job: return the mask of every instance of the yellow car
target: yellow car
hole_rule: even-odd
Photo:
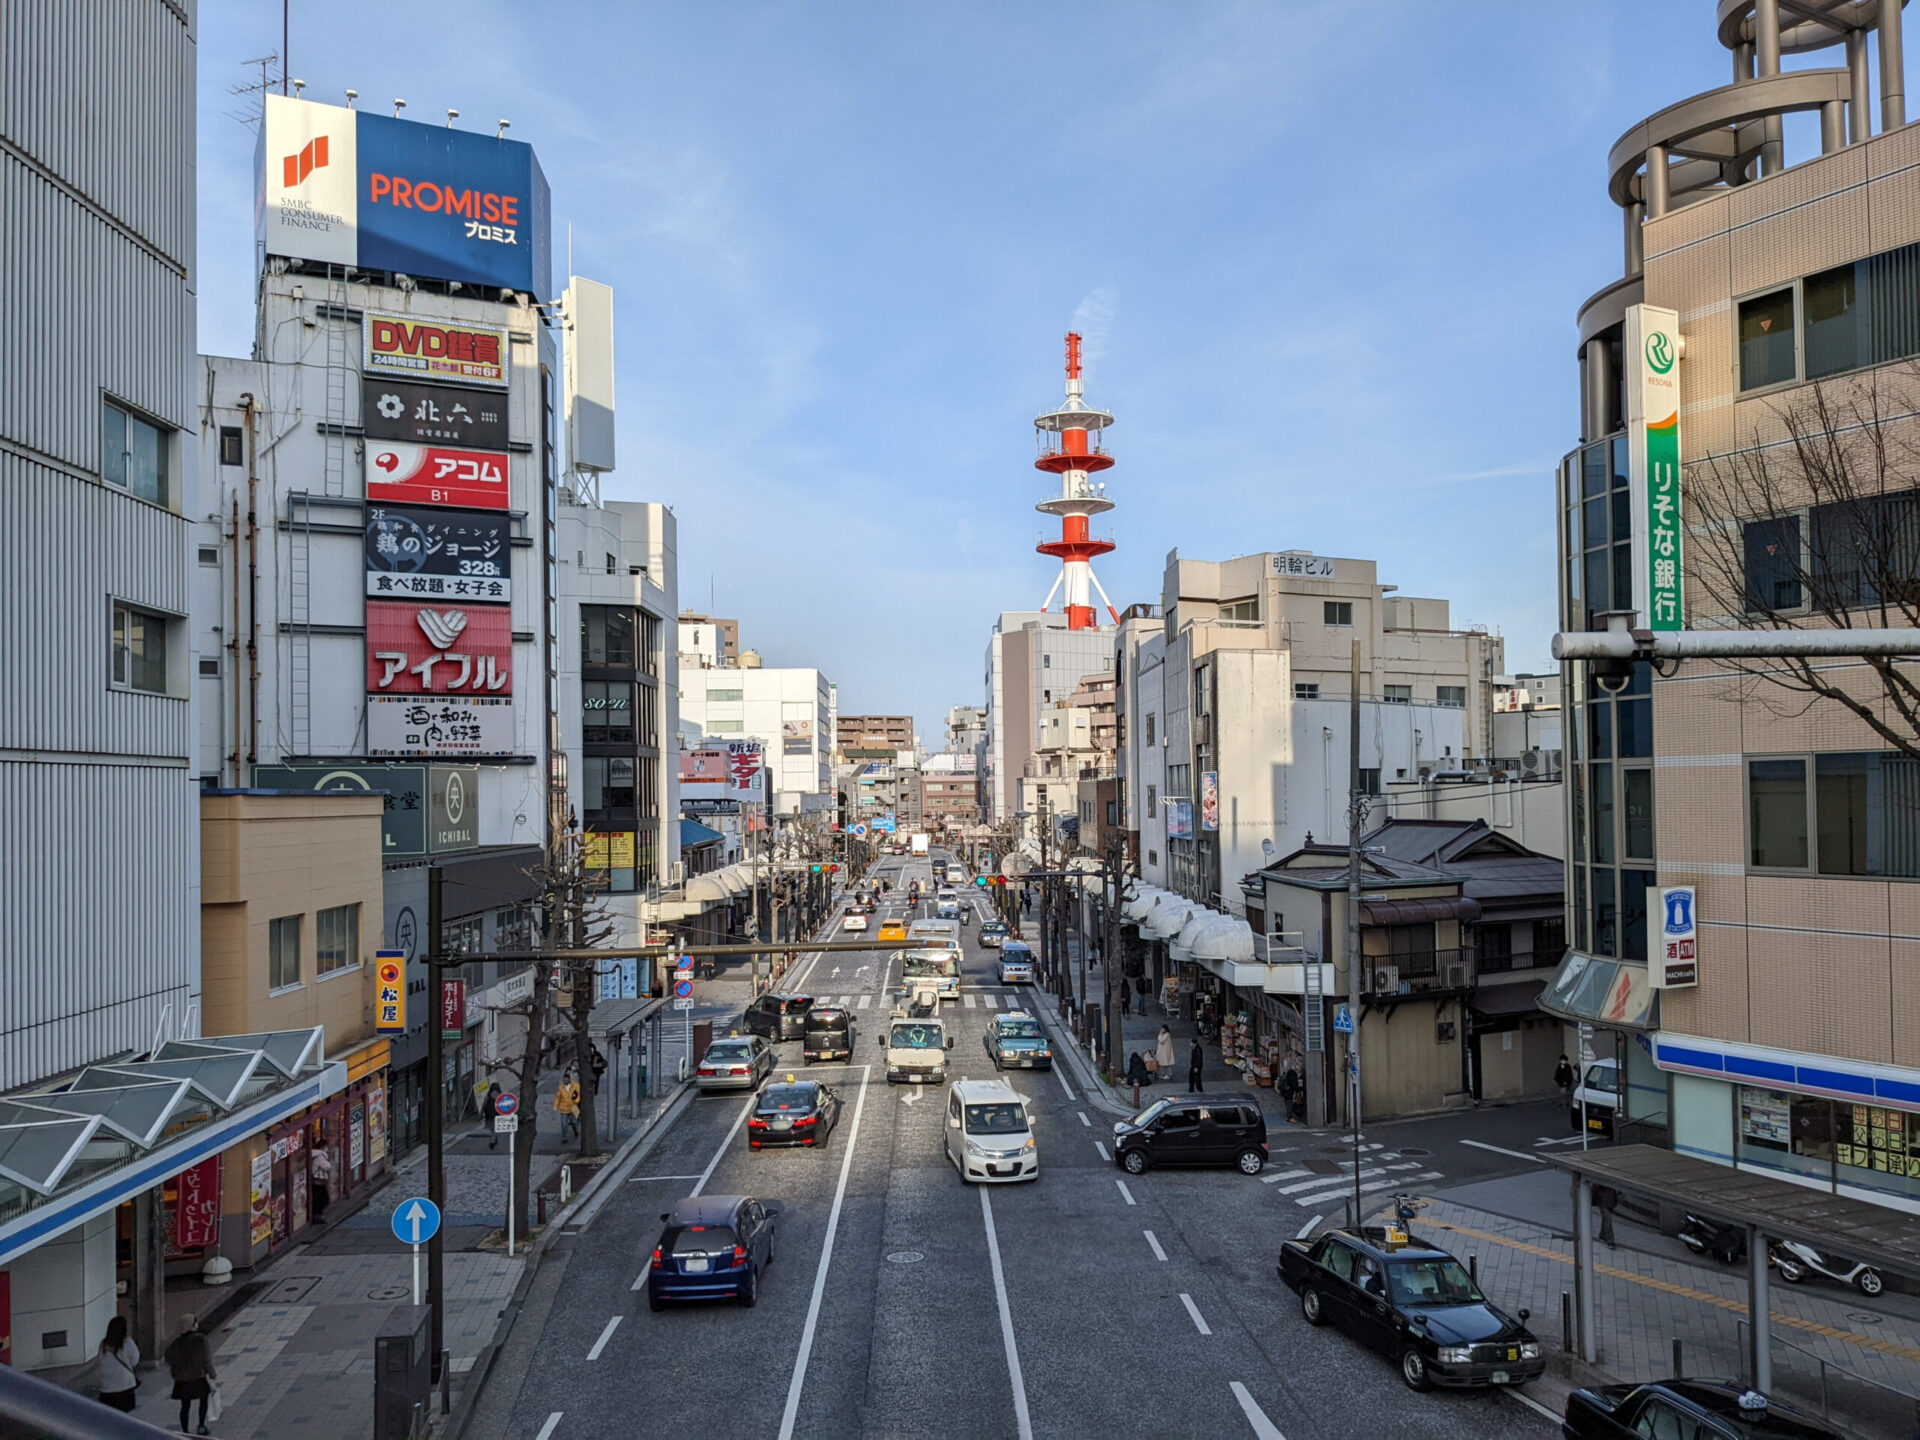
[[[908,939],[908,928],[904,920],[890,920],[881,922],[877,936],[878,941],[883,942],[895,941],[904,942]]]

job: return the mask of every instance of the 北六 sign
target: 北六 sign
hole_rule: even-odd
[[[369,443],[365,450],[365,494],[370,505],[402,502],[505,511],[509,504],[509,457],[504,454],[449,447],[424,446],[398,442]]]
[[[1627,307],[1625,325],[1633,565],[1633,604],[1640,625],[1654,631],[1678,631],[1683,627],[1680,437],[1680,331],[1677,311],[1641,304]]]
[[[366,696],[367,748],[369,755],[462,757],[507,755],[513,752],[515,726],[512,700],[503,698],[370,695]]]
[[[368,504],[364,542],[366,592],[369,597],[509,604],[511,597],[511,538],[509,517],[502,511],[465,511],[383,504]]]
[[[409,317],[367,313],[364,318],[363,370],[369,377],[396,376],[424,381],[436,380],[503,389],[509,384],[507,331],[500,328]]]
[[[503,394],[454,385],[410,382],[379,375],[365,377],[362,389],[362,428],[366,438],[426,445],[443,445],[505,452],[509,438],[506,398]]]
[[[1656,989],[1693,987],[1698,983],[1696,888],[1691,886],[1662,887],[1658,892],[1660,907],[1657,939],[1649,971],[1649,983]]]

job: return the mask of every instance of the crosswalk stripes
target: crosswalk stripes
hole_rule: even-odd
[[[1336,1173],[1326,1174],[1296,1164],[1261,1177],[1264,1183],[1274,1187],[1276,1193],[1305,1209],[1320,1209],[1356,1192],[1353,1160],[1339,1160]],[[1439,1171],[1425,1168],[1425,1160],[1407,1160],[1380,1153],[1385,1148],[1379,1144],[1361,1145],[1358,1191],[1364,1196],[1373,1192],[1425,1184],[1444,1178]]]
[[[872,998],[871,994],[863,994],[858,997],[855,1008],[860,1009],[868,1009]]]
[[[962,997],[964,1008],[968,1009],[972,1009],[976,1008],[976,1001],[975,996],[971,993],[966,993]]]

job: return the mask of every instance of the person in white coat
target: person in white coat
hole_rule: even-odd
[[[137,1381],[136,1369],[140,1361],[139,1349],[129,1336],[127,1320],[116,1314],[109,1322],[96,1357],[98,1397],[103,1404],[129,1414],[135,1410]]]
[[[1164,1025],[1160,1028],[1157,1040],[1155,1056],[1157,1078],[1171,1082],[1174,1074],[1175,1056],[1174,1040],[1168,1027]]]

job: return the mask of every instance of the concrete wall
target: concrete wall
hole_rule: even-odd
[[[23,1370],[79,1365],[91,1360],[117,1307],[116,1212],[108,1210],[10,1262],[12,1293],[12,1364]]]

